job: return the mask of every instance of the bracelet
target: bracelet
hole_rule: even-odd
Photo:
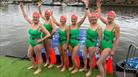
[[[90,8],[87,7],[84,9],[88,10]]]

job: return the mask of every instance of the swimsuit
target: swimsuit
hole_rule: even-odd
[[[93,30],[90,28],[89,27],[86,33],[86,37],[85,44],[87,48],[92,47],[96,47],[97,40],[98,36],[97,29],[95,30]]]
[[[38,29],[40,28],[40,26],[35,30],[31,29],[30,28],[28,32],[30,36],[29,39],[29,43],[32,47],[36,46],[40,44],[42,44],[42,42],[37,43],[36,41],[39,39],[41,39],[41,33]]]
[[[51,35],[52,32],[52,28],[50,24],[50,23],[46,24],[43,24],[44,27],[48,30]],[[43,33],[40,35],[43,37],[46,35]],[[48,38],[51,39],[52,39],[52,35],[51,37]]]
[[[74,29],[70,30],[70,37],[69,44],[73,47],[77,46],[79,43],[79,39],[80,31],[77,27],[77,29]]]
[[[64,30],[59,29],[58,34],[59,32],[59,42],[60,46],[64,46],[62,45],[66,44],[67,41],[66,30],[62,31]]]
[[[103,43],[101,43],[102,45],[102,49],[108,48],[112,49],[113,46],[113,42],[115,37],[114,30],[114,26],[113,29],[110,31],[109,31],[105,29],[103,33],[104,33],[104,36],[101,42]]]

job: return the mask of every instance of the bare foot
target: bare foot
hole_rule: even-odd
[[[57,68],[60,68],[64,65],[62,64],[60,65],[58,65]]]
[[[31,66],[27,68],[28,70],[31,69],[36,69],[36,67],[32,65],[33,66]]]
[[[101,77],[101,75],[97,75],[96,77]]]
[[[34,72],[35,75],[40,73],[42,71],[40,68],[38,69]]]
[[[53,66],[53,64],[51,64],[47,67],[50,68],[54,67]]]
[[[74,69],[74,66],[73,66],[69,68],[69,72],[70,71]]]
[[[78,71],[82,72],[86,72],[88,70],[85,68],[83,68]]]
[[[64,72],[66,69],[66,67],[63,67],[61,70],[61,72]]]
[[[44,65],[44,67],[47,67],[49,64],[47,61]]]
[[[89,71],[86,73],[86,77],[89,77],[91,75],[91,71]]]
[[[71,73],[72,74],[76,74],[74,73],[78,72],[78,68],[74,69]]]

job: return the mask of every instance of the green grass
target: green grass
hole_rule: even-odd
[[[71,74],[67,69],[65,72],[61,73],[60,70],[61,69],[58,69],[55,67],[51,69],[44,68],[43,66],[42,71],[41,73],[37,75],[33,75],[34,70],[27,70],[26,68],[31,65],[30,61],[26,60],[22,60],[15,58],[4,57],[0,56],[0,77],[85,77],[85,73],[83,72],[79,72],[73,75],[71,75]],[[99,73],[97,69],[95,69],[92,73],[91,77],[97,77],[95,76]],[[113,77],[115,76],[109,75],[106,76],[109,77]]]

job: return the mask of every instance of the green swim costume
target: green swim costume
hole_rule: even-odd
[[[51,35],[52,31],[52,28],[49,22],[48,24],[44,23],[43,25],[47,30],[48,30]],[[45,35],[43,32],[41,36],[44,37]],[[49,39],[52,39],[52,37],[49,37]]]
[[[38,30],[40,27],[39,25],[38,29],[35,30],[31,29],[30,28],[28,32],[30,36],[29,39],[29,43],[32,47],[36,46],[40,44],[42,44],[42,42],[36,43],[36,40],[41,39],[41,32]]]
[[[64,46],[62,45],[66,44],[67,40],[66,30],[62,30],[60,28],[58,32],[59,34],[59,42],[60,46]]]
[[[70,30],[70,37],[69,44],[73,47],[77,46],[79,43],[80,30],[77,28],[78,29],[74,29]]]
[[[105,29],[103,33],[104,33],[104,37],[102,41],[101,40],[102,44],[101,42],[102,46],[101,44],[102,48],[103,49],[108,48],[112,49],[113,45],[113,42],[115,37],[114,30],[114,26],[113,29],[110,31],[109,31]]]
[[[87,48],[92,47],[96,47],[97,40],[98,36],[98,31],[97,33],[98,28],[95,30],[90,29],[92,28],[88,28],[86,35],[86,37],[85,44]]]

